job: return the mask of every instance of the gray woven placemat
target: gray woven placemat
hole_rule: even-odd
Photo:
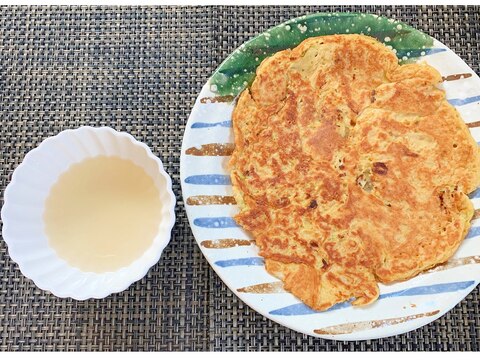
[[[172,238],[159,263],[150,270],[146,277],[123,292],[101,300],[79,301],[58,298],[36,288],[32,282],[24,277],[10,259],[4,241],[0,241],[0,350],[333,350],[480,350],[480,319],[478,286],[466,299],[437,321],[404,335],[371,341],[353,342],[336,342],[305,336],[268,320],[244,304],[224,285],[205,260],[194,240],[184,211],[179,180],[179,157],[184,127],[197,94],[217,65],[235,48],[253,36],[287,19],[316,11],[347,11],[368,12],[399,19],[433,36],[451,48],[479,74],[480,46],[480,7],[302,7],[220,7],[106,7],[98,8],[76,7],[5,7],[0,9],[0,190],[2,195],[13,171],[27,153],[44,139],[65,129],[88,125],[105,125],[130,133],[148,145],[163,161],[173,180],[173,189],[177,197],[177,219]]]

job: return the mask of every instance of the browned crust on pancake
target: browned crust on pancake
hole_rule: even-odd
[[[252,87],[241,94],[233,113],[235,146],[230,163],[234,194],[241,211],[234,218],[244,228],[253,234],[268,271],[283,281],[285,288],[314,309],[324,310],[339,302],[353,299],[354,305],[364,305],[376,300],[379,294],[377,283],[405,280],[448,260],[456,250],[469,229],[474,208],[466,195],[480,185],[480,156],[478,147],[456,110],[446,101],[444,92],[435,86],[443,80],[436,70],[424,63],[399,66],[394,53],[372,38],[359,35],[337,35],[307,39],[294,49],[280,52],[262,62]]]

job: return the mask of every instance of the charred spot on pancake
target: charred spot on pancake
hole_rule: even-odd
[[[373,172],[380,175],[386,175],[388,172],[388,168],[386,164],[382,162],[374,162],[373,165]]]
[[[453,192],[452,192],[447,189],[443,189],[445,190],[441,190],[438,196],[440,202],[440,206],[442,210],[446,213],[447,213],[451,210],[452,206],[453,198],[454,197]]]
[[[324,259],[322,259],[322,270],[324,270],[328,269],[329,265],[327,261]]]
[[[318,205],[316,200],[312,200],[309,205],[309,208],[313,209],[317,208]]]

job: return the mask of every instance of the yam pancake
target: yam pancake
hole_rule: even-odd
[[[294,49],[281,51],[264,60],[258,68],[253,84],[240,95],[233,113],[235,148],[230,162],[231,176],[235,197],[241,211],[234,218],[242,227],[252,233],[265,261],[267,271],[282,280],[285,288],[313,309],[324,310],[340,302],[351,300],[354,305],[367,305],[379,297],[378,282],[387,283],[411,278],[423,271],[447,260],[452,256],[467,233],[474,210],[468,196],[480,183],[480,156],[478,147],[458,113],[445,99],[445,93],[436,86],[442,78],[434,68],[425,64],[399,65],[394,53],[375,39],[359,35],[334,35],[307,39]]]

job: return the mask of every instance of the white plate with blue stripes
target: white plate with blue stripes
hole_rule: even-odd
[[[284,48],[295,46],[306,37],[336,33],[364,33],[374,36],[393,48],[401,61],[425,61],[440,71],[444,80],[442,84],[450,103],[458,109],[476,141],[480,140],[480,79],[471,68],[443,44],[404,24],[372,15],[358,14],[316,14],[291,20],[267,31],[241,46],[219,67],[203,88],[194,106],[186,127],[182,146],[180,174],[185,207],[194,236],[206,259],[224,282],[241,300],[266,317],[289,328],[312,336],[340,340],[362,340],[391,336],[407,332],[427,324],[440,317],[464,299],[480,282],[480,223],[477,219],[480,211],[476,211],[470,232],[452,259],[448,262],[410,280],[389,285],[380,285],[381,294],[377,302],[367,307],[353,307],[348,303],[338,304],[329,310],[321,312],[313,311],[288,292],[284,291],[279,280],[267,273],[253,238],[234,222],[233,217],[238,211],[232,192],[227,163],[233,148],[233,132],[231,126],[231,114],[235,104],[235,98],[253,79],[256,66],[267,56]],[[480,189],[470,195],[476,209],[480,209]]]

